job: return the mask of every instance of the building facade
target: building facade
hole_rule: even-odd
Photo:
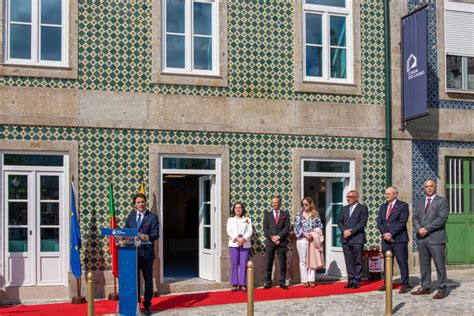
[[[422,188],[423,182],[427,179],[438,180],[438,194],[447,197],[450,203],[450,214],[447,225],[448,238],[447,251],[447,264],[450,266],[474,264],[474,253],[469,244],[473,235],[472,224],[474,184],[473,163],[473,133],[474,79],[474,34],[471,27],[474,22],[474,1],[436,0],[438,1],[409,1],[405,4],[395,4],[392,8],[392,42],[393,92],[394,114],[400,109],[401,92],[400,73],[403,69],[400,65],[400,50],[398,44],[400,40],[399,32],[400,28],[399,17],[419,7],[427,5],[428,15],[428,109],[429,115],[406,123],[402,132],[399,116],[393,115],[394,178],[393,183],[411,191],[407,193],[407,201],[414,203],[423,196]],[[413,244],[413,255],[410,263],[417,271],[418,261],[416,244]]]
[[[76,283],[69,269],[69,184],[75,184],[80,216],[82,270],[94,272],[98,297],[113,291],[108,241],[100,235],[100,228],[109,226],[107,189],[113,183],[118,225],[122,225],[132,208],[131,198],[144,180],[150,209],[159,215],[162,233],[156,247],[155,286],[164,288],[175,279],[202,278],[212,284],[227,283],[230,269],[225,226],[233,203],[243,201],[254,224],[253,251],[257,276],[264,270],[263,217],[273,195],[281,195],[284,208],[297,213],[300,199],[307,194],[314,198],[325,225],[327,274],[345,275],[345,268],[335,222],[347,191],[356,188],[370,211],[366,249],[379,245],[375,221],[386,183],[385,134],[384,19],[383,2],[358,0],[240,0],[54,1],[42,2],[34,0],[28,6],[9,0],[1,3],[0,128],[1,178],[0,297],[7,300],[66,299],[76,294]],[[422,178],[435,175],[443,179],[439,165],[455,149],[463,160],[470,161],[472,144],[472,96],[465,90],[454,97],[440,88],[430,95],[430,116],[408,124],[406,131],[399,131],[394,115],[394,184],[401,189],[401,198],[408,201],[419,195]],[[400,75],[398,54],[399,18],[420,3],[392,4],[392,69],[394,114],[399,103]],[[436,68],[443,53],[432,34],[430,64]],[[439,11],[443,3],[431,2],[431,28],[439,31]],[[296,267],[288,273],[293,282],[299,278]],[[435,89],[436,75],[430,76],[431,90]]]

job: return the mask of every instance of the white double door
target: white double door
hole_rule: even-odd
[[[216,199],[215,194],[216,188],[215,177],[213,174],[208,176],[201,176],[199,179],[199,277],[205,279],[212,280],[216,280],[215,273],[216,268],[215,261],[215,254],[216,250],[215,235],[216,206],[215,201]]]
[[[64,241],[67,213],[64,203],[66,193],[64,189],[64,173],[55,171],[27,170],[8,170],[3,172],[3,195],[4,243],[3,247],[6,284],[12,286],[59,285],[65,283],[65,257],[66,249]]]

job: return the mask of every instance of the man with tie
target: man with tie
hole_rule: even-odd
[[[398,188],[391,186],[386,188],[385,193],[385,202],[380,206],[377,218],[377,226],[382,238],[382,250],[385,260],[385,255],[386,251],[390,250],[397,261],[400,271],[402,286],[399,291],[400,294],[404,294],[410,291],[409,279],[408,256],[408,240],[409,240],[406,226],[409,216],[409,208],[408,204],[398,199]],[[378,291],[385,291],[385,285],[381,286]]]
[[[438,283],[438,290],[432,299],[444,299],[447,295],[447,276],[445,262],[445,255],[447,239],[445,224],[449,215],[449,205],[448,200],[436,194],[437,186],[436,182],[432,180],[426,180],[423,185],[424,189],[425,197],[417,201],[413,217],[413,223],[419,255],[421,278],[421,287],[410,294],[419,295],[430,294],[431,278],[431,259],[433,259],[436,268]]]
[[[268,289],[272,287],[272,272],[275,253],[278,254],[280,268],[279,283],[280,288],[287,289],[286,282],[286,253],[287,249],[290,223],[289,213],[281,209],[281,198],[278,196],[274,196],[271,201],[271,205],[272,209],[264,214],[263,226],[264,234],[266,238],[265,243],[265,254],[267,263],[266,270],[264,289]]]
[[[157,216],[146,208],[146,195],[139,193],[133,197],[133,203],[135,211],[131,212],[127,218],[125,228],[134,228],[138,229],[138,237],[144,242],[138,247],[137,252],[138,303],[140,301],[140,271],[142,274],[145,282],[144,303],[144,311],[147,315],[151,313],[151,302],[153,291],[153,262],[155,257],[154,250],[154,241],[159,238],[159,221]]]
[[[348,204],[342,208],[341,214],[337,224],[341,232],[341,239],[347,274],[348,282],[343,288],[352,288],[356,289],[360,287],[361,276],[362,272],[362,258],[364,243],[366,242],[365,233],[365,228],[368,218],[368,207],[358,202],[359,196],[358,191],[352,190],[347,193],[346,197]]]

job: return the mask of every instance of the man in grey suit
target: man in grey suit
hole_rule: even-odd
[[[435,181],[431,180],[425,180],[424,187],[425,197],[417,201],[413,216],[413,226],[416,233],[416,240],[418,247],[420,261],[421,281],[421,287],[410,294],[417,295],[430,294],[431,276],[431,259],[433,259],[436,269],[439,284],[437,293],[433,297],[433,299],[444,299],[447,295],[447,278],[445,262],[445,255],[447,236],[445,228],[445,224],[449,215],[449,204],[446,198],[441,197],[436,194],[437,185]]]
[[[353,190],[348,192],[346,197],[348,204],[342,208],[341,214],[337,224],[341,232],[341,239],[347,274],[348,282],[343,288],[352,288],[356,289],[360,287],[361,276],[362,272],[362,257],[364,245],[366,241],[365,234],[365,228],[368,218],[368,207],[362,204],[359,204],[358,200],[359,196],[357,191]]]

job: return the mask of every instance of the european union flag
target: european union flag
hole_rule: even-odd
[[[76,207],[76,202],[74,186],[75,185],[71,184],[71,212],[70,216],[71,222],[70,226],[71,228],[70,251],[70,263],[71,271],[77,280],[79,279],[82,273],[81,269],[80,254],[79,252],[81,247],[80,231],[79,224]]]

